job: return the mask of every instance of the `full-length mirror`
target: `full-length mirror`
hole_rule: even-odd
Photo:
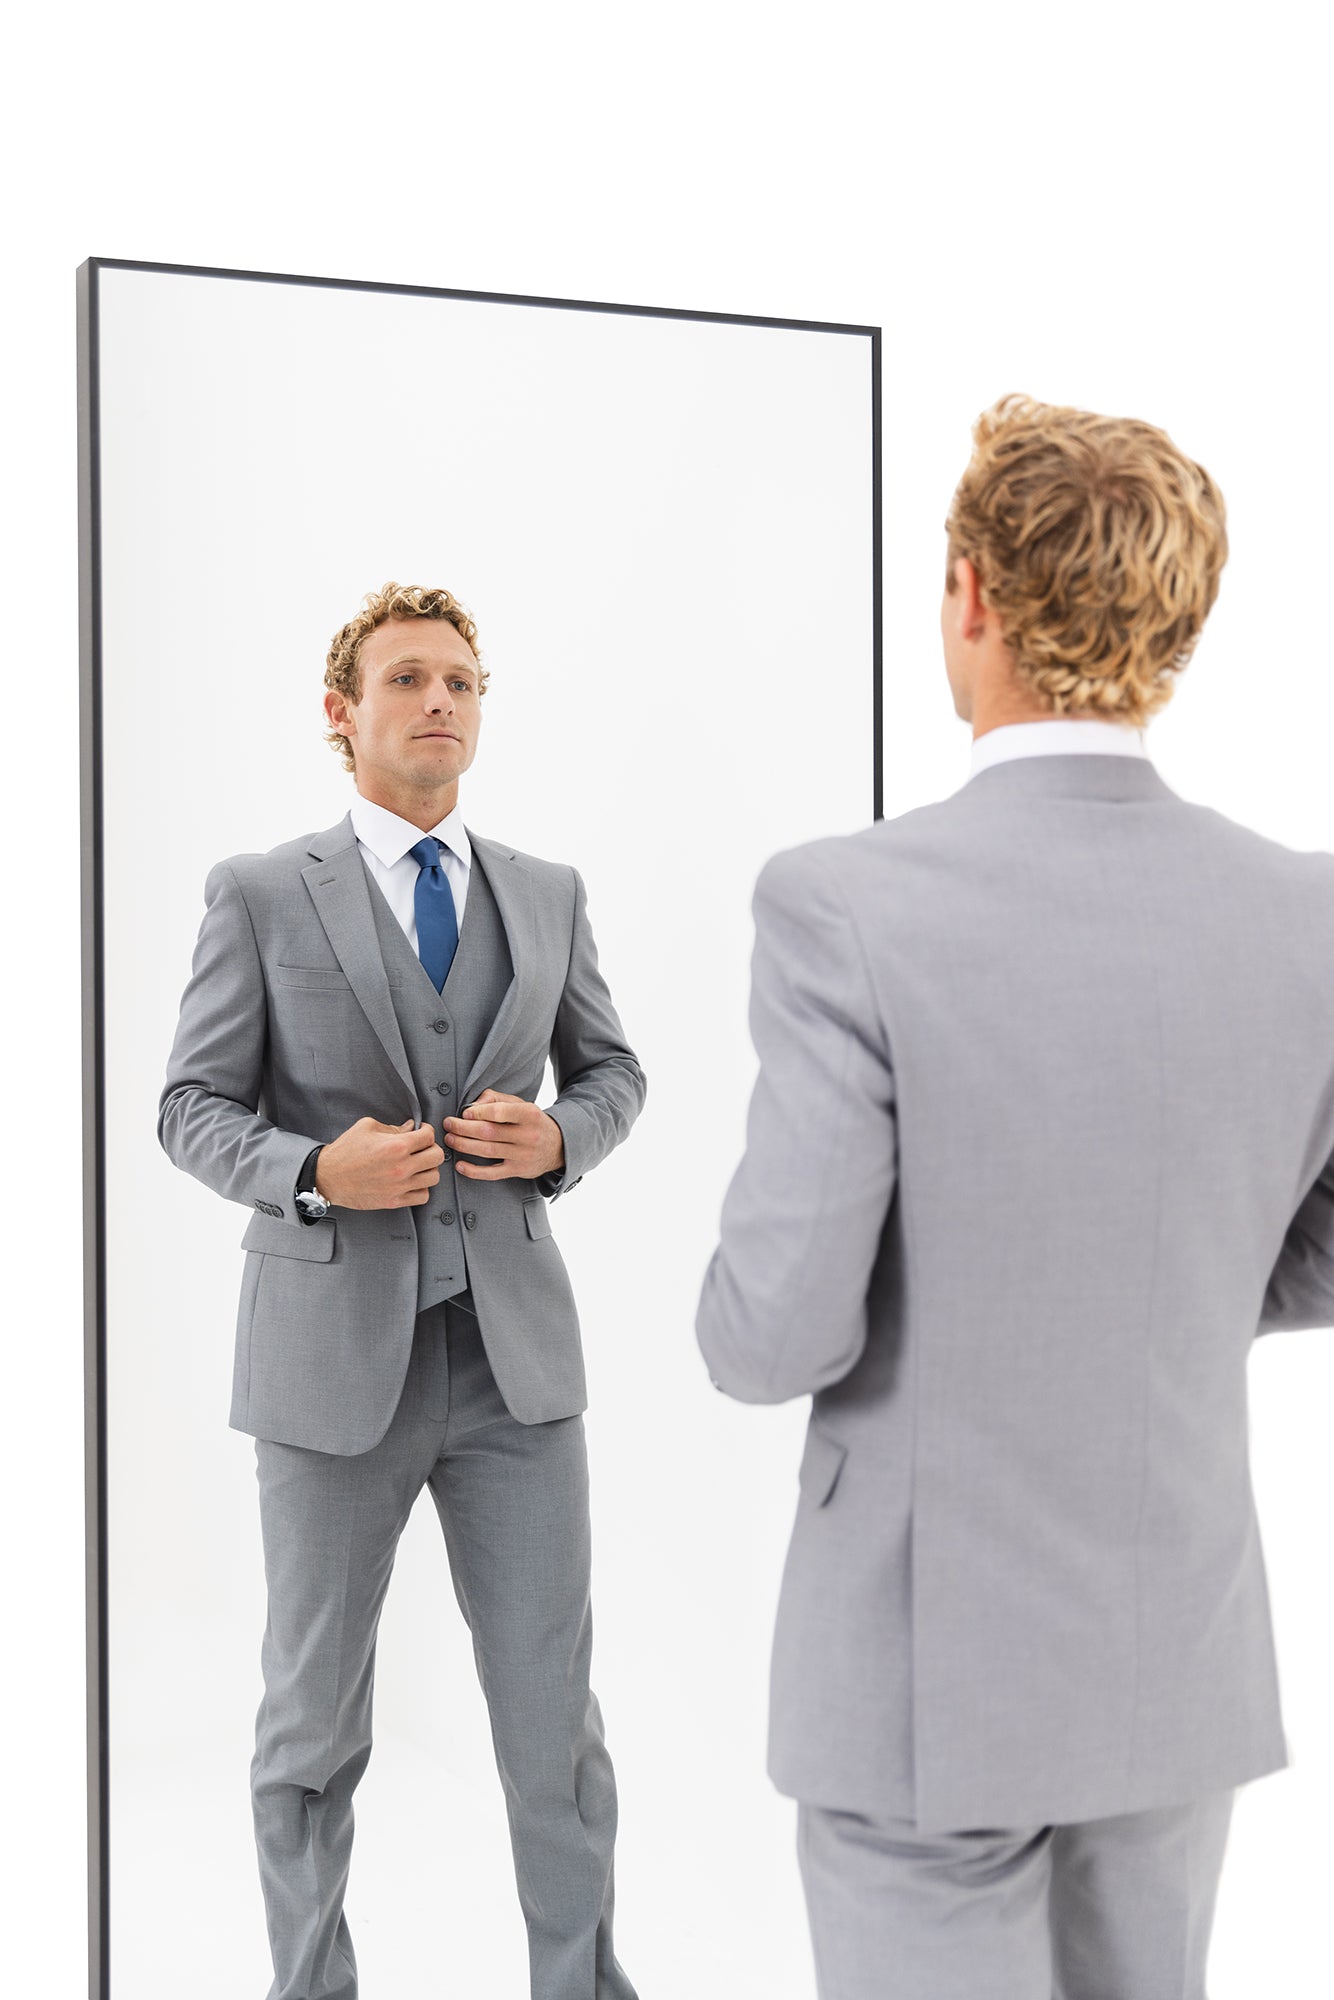
[[[526,1994],[530,1951],[579,1924],[568,1827],[548,1823],[529,1656],[564,1644],[579,1714],[563,1742],[593,1860],[615,1848],[615,1951],[626,1985],[603,1963],[598,1995],[803,1994],[811,1981],[787,1802],[764,1782],[765,1672],[803,1410],[750,1414],[713,1391],[693,1337],[694,1312],[755,1069],[746,1020],[751,885],[774,850],[864,824],[879,811],[876,330],[92,260],[81,272],[85,832],[95,1956],[107,2000],[262,2000],[278,1950],[318,1952],[330,1995],[353,1937],[362,1993]],[[376,1208],[357,1160],[330,1217],[289,1208],[312,1143],[328,1150],[355,1118],[432,1134],[483,1092],[575,1112],[525,1125],[513,1173],[446,1189],[383,1157],[425,1201]],[[440,1329],[439,1369],[413,1346],[423,1417],[458,1422],[459,1465],[507,1422],[517,1443],[457,1505],[434,1485],[368,1552],[366,1492],[301,1483],[317,1454],[343,1466],[381,1446],[416,1315]],[[354,774],[327,739],[325,656],[385,583],[452,594],[461,617],[394,617],[357,635],[362,758]],[[458,790],[437,859],[407,860],[384,800],[353,822],[362,776],[401,754],[437,759]],[[578,1508],[572,1416],[587,1460],[592,1629],[565,1586]],[[326,1825],[281,1804],[315,1796],[317,1766],[328,1780]],[[270,1822],[251,1799],[251,1757],[264,1757]],[[156,1123],[171,1058],[178,1095],[161,1144]],[[277,1684],[295,1675],[307,1694],[281,1708]],[[429,1259],[420,1207],[450,1255]],[[817,1105],[792,1104],[792,1147]],[[361,1616],[360,1652],[331,1628]]]

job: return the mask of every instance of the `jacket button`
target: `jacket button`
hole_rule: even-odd
[[[432,1025],[437,1033],[443,1033],[448,1032],[450,1024],[446,1019],[437,1019]]]
[[[439,1219],[441,1223],[447,1225],[453,1223],[455,1219],[453,1211],[446,1210],[440,1214]]]
[[[465,1212],[464,1217],[465,1225],[470,1229],[475,1226],[477,1217],[475,1212]]]

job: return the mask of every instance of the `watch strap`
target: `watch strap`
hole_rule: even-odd
[[[307,1192],[316,1192],[315,1188],[318,1158],[323,1149],[322,1144],[312,1149],[303,1163],[298,1175],[294,1190],[295,1195]],[[296,1201],[295,1206],[298,1214],[304,1223],[312,1223],[316,1219],[306,1215],[300,1203]]]

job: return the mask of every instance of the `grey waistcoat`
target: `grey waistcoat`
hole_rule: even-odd
[[[435,1118],[437,1143],[441,1143],[440,1120],[461,1113],[460,1092],[510,984],[514,969],[504,928],[492,891],[474,849],[458,946],[442,991],[438,993],[377,883],[367,869],[376,930],[398,1022],[424,1117]],[[418,1236],[418,1312],[463,1291],[469,1282],[466,1246],[471,1212],[466,1177],[455,1174],[449,1147],[429,1202],[411,1209]]]

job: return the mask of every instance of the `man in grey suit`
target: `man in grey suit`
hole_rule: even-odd
[[[941,633],[954,708],[973,725],[972,775],[944,801],[776,855],[757,879],[751,1020],[760,1069],[698,1312],[698,1338],[718,1387],[749,1403],[813,1396],[773,1648],[768,1772],[798,1804],[798,1849],[822,2000],[1199,2000],[1234,1788],[1286,1763],[1265,1577],[1247,1462],[1247,1359],[1256,1331],[1334,1318],[1334,857],[1292,851],[1174,793],[1147,758],[1142,725],[1167,698],[1214,600],[1226,550],[1223,502],[1209,476],[1152,426],[1009,398],[984,415],[951,511]]]
[[[215,865],[160,1105],[159,1138],[173,1162],[248,1208],[230,1423],[254,1436],[269,1603],[251,1791],[274,1971],[268,2000],[354,2000],[358,1984],[344,1901],[353,1829],[353,1792],[369,1758],[376,1630],[399,1534],[424,1485],[440,1516],[456,1596],[471,1633],[506,1799],[535,2000],[636,2000],[611,1944],[616,1788],[589,1676],[591,1644],[585,1382],[575,1303],[547,1210],[628,1135],[646,1088],[599,970],[580,873],[464,829],[457,789],[476,752],[485,682],[473,620],[448,592],[386,585],[334,639],[326,673],[329,738],[355,776],[358,797],[335,827]],[[559,1095],[545,1111],[534,1102],[549,1055]]]

